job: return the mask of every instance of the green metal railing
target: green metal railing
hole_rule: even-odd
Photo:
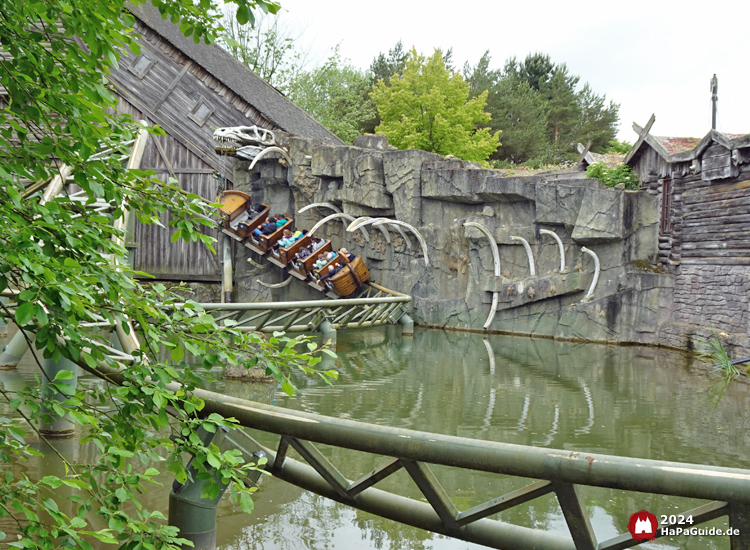
[[[701,499],[711,502],[680,513],[694,518],[691,527],[728,514],[730,526],[739,529],[739,535],[730,538],[732,550],[750,549],[750,471],[662,461],[627,458],[484,441],[387,427],[283,409],[221,396],[207,404],[207,409],[237,418],[242,426],[282,435],[276,450],[265,448],[243,432],[232,435],[244,446],[262,450],[268,457],[267,470],[274,476],[321,495],[365,511],[417,527],[494,548],[521,549],[620,550],[638,545],[629,533],[604,541],[596,540],[580,490],[581,485]],[[430,468],[433,464],[540,480],[467,510],[459,511]],[[570,537],[518,526],[486,518],[551,493],[555,493],[570,531]],[[381,466],[358,480],[349,480],[316,448],[315,442],[385,456]],[[406,470],[426,499],[426,503],[375,489],[374,485],[402,468]],[[307,465],[286,457],[290,446],[306,461]],[[661,536],[660,528],[674,528],[678,525],[661,525],[655,536]]]
[[[603,541],[596,539],[580,490],[584,486],[701,499],[709,502],[679,514],[693,519],[692,527],[722,516],[728,516],[730,526],[740,533],[730,538],[730,550],[750,550],[750,470],[745,470],[559,450],[471,439],[382,426],[280,408],[198,389],[193,393],[206,402],[201,414],[217,413],[237,419],[241,426],[279,435],[280,439],[275,449],[265,447],[242,430],[233,430],[226,436],[249,455],[261,451],[268,459],[266,470],[278,478],[346,505],[412,526],[493,548],[512,550],[621,550],[641,544],[628,533]],[[458,510],[432,471],[430,465],[457,467],[466,470],[537,479],[528,485],[466,510]],[[549,494],[556,496],[570,532],[570,536],[515,525],[488,517]],[[322,444],[384,456],[382,464],[358,480],[347,479],[315,445]],[[422,502],[377,489],[374,485],[403,468],[428,501]],[[86,370],[116,383],[125,381],[121,371],[104,365],[94,369],[79,363]],[[307,464],[287,457],[290,448],[295,449]],[[662,536],[661,528],[674,528],[678,525],[661,525],[655,537]],[[176,391],[181,387],[173,382],[167,386]]]

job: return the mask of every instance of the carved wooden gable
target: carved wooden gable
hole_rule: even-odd
[[[708,181],[733,177],[739,174],[737,168],[732,162],[731,151],[723,146],[715,143],[715,144],[707,148],[704,152],[701,159],[701,180]]]

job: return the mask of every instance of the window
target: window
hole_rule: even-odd
[[[200,97],[199,98],[195,105],[189,114],[190,118],[192,119],[201,126],[205,124],[214,111],[214,108],[209,105],[204,98]]]
[[[127,70],[136,75],[139,79],[143,79],[155,63],[155,61],[150,58],[145,54],[141,54],[134,58]]]

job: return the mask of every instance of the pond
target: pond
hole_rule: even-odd
[[[283,407],[383,425],[486,440],[622,456],[742,468],[749,468],[750,424],[745,413],[750,407],[750,386],[734,382],[716,405],[705,392],[712,382],[705,368],[689,355],[657,348],[609,346],[417,329],[413,338],[402,338],[396,326],[339,333],[335,366],[341,374],[334,386],[300,375],[296,379],[300,392],[290,399],[273,385],[219,380],[210,389],[249,399],[264,400]],[[367,549],[465,549],[479,546],[412,528],[343,506],[264,475],[253,515],[247,516],[225,498],[219,506],[218,547],[223,550]],[[660,517],[695,508],[701,501],[585,487],[583,493],[594,530],[599,541],[627,532],[629,515],[644,508]],[[432,469],[460,511],[528,484],[530,480],[436,466]],[[548,495],[494,516],[504,521],[564,534],[568,531],[555,497]],[[384,462],[384,458],[320,445],[321,450],[349,479],[355,479]],[[660,539],[641,548],[729,549],[727,537],[692,536]],[[378,484],[378,488],[422,500],[422,495],[403,469]],[[150,493],[148,505],[166,511],[169,477],[164,475],[165,489]],[[32,366],[24,361],[16,374],[0,373],[6,387],[30,376]],[[259,440],[273,447],[278,437],[254,433]],[[727,527],[725,517],[704,525]]]

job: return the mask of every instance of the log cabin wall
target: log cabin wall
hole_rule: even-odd
[[[750,355],[750,161],[750,148],[739,147],[735,150],[711,141],[701,150],[696,150],[691,160],[687,152],[669,162],[649,147],[634,159],[633,167],[641,178],[642,186],[660,197],[660,213],[667,218],[659,237],[659,259],[674,275],[674,285],[671,321],[661,329],[660,339],[663,343],[690,349],[697,345],[696,341],[710,336],[713,329],[719,332],[731,356]],[[665,198],[664,191],[671,194]]]

